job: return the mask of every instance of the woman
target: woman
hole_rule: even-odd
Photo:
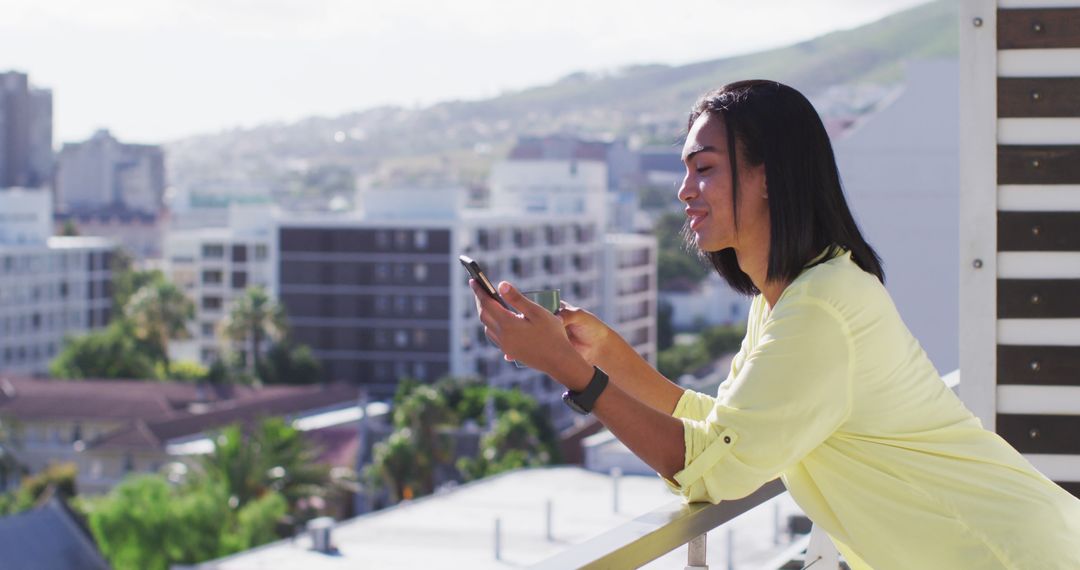
[[[500,283],[500,294],[523,314],[512,314],[476,288],[479,314],[489,337],[512,358],[544,372],[567,387],[569,405],[590,412],[689,501],[716,501],[743,497],[778,475],[810,518],[828,532],[853,568],[899,569],[1010,568],[1080,568],[1080,502],[1042,475],[997,435],[985,430],[946,386],[898,315],[885,288],[880,260],[861,235],[844,199],[830,143],[815,110],[799,92],[775,82],[749,81],[731,84],[704,96],[692,109],[683,156],[687,172],[677,197],[686,204],[688,236],[734,289],[754,296],[742,347],[716,397],[682,389],[653,370],[625,341],[590,313],[565,304],[557,316],[530,302],[508,283]]]

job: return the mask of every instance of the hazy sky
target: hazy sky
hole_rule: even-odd
[[[103,126],[129,142],[159,142],[186,135],[316,115],[332,115],[382,104],[421,105],[453,98],[479,98],[554,80],[576,70],[598,71],[636,63],[686,63],[783,45],[868,22],[926,0],[685,0],[680,2],[648,0],[389,0],[0,0],[0,69],[29,72],[33,84],[54,89],[55,143],[81,140]]]

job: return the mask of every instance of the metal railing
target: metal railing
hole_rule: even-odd
[[[707,532],[784,493],[785,488],[779,479],[768,482],[750,495],[741,499],[717,504],[672,502],[587,541],[574,546],[534,566],[538,570],[564,570],[570,568],[598,569],[603,568],[636,568],[648,563],[685,544],[689,544],[687,569],[707,569],[705,560]],[[835,549],[825,554],[820,562],[835,558]],[[814,564],[814,570],[829,568],[825,563]]]

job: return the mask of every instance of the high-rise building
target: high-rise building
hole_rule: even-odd
[[[50,361],[60,350],[65,336],[103,327],[110,321],[112,301],[110,261],[114,244],[107,239],[86,237],[51,237],[51,194],[37,190],[8,189],[0,192],[0,370],[27,374],[46,373]]]
[[[52,90],[31,87],[27,73],[11,72],[0,73],[0,188],[12,187],[35,188],[48,186],[52,183],[53,167],[52,128]]]
[[[66,143],[59,154],[56,190],[58,212],[70,213],[122,211],[156,214],[162,209],[166,182],[163,151],[160,146],[121,143],[107,131],[97,131],[89,140],[81,143]]]
[[[228,210],[227,225],[223,227],[193,228],[169,231],[164,240],[164,269],[169,278],[189,296],[195,305],[195,320],[190,339],[174,341],[169,345],[173,358],[198,361],[208,365],[222,357],[222,343],[216,327],[229,314],[235,301],[251,286],[264,287],[272,297],[276,297],[276,241],[273,237],[273,212],[269,206],[249,206],[233,205]]]

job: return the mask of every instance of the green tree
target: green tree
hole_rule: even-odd
[[[113,253],[111,259],[113,302],[113,314],[118,315],[123,314],[126,305],[134,293],[143,287],[153,283],[163,282],[167,279],[160,270],[135,270],[133,256],[123,248],[117,248]]]
[[[662,290],[680,289],[694,286],[707,276],[710,270],[706,264],[697,257],[693,247],[688,246],[687,236],[685,228],[686,217],[683,213],[669,212],[657,218],[653,231],[658,239],[658,287]]]
[[[284,308],[270,297],[263,287],[252,286],[245,291],[244,295],[235,301],[229,314],[222,324],[223,337],[236,342],[249,344],[246,353],[246,365],[250,374],[255,375],[259,369],[259,353],[264,339],[277,339],[283,337],[287,327]]]
[[[110,564],[118,570],[133,569],[166,570],[174,564],[194,564],[250,548],[274,539],[273,528],[286,512],[286,502],[282,496],[271,491],[244,505],[231,503],[226,489],[217,481],[199,480],[195,484],[173,487],[161,476],[140,474],[129,477],[104,497],[86,502],[90,529],[99,547]]]
[[[322,367],[308,346],[299,344],[294,344],[286,340],[274,344],[267,352],[265,359],[259,363],[258,376],[265,385],[283,384],[313,384],[320,381],[322,374]]]
[[[329,468],[316,462],[317,451],[304,440],[302,434],[279,418],[268,418],[258,423],[250,433],[246,433],[239,424],[226,427],[216,437],[214,451],[204,456],[201,462],[202,471],[207,479],[220,482],[241,507],[270,491],[281,493],[292,507],[301,498],[325,494],[331,483]]]
[[[155,364],[146,346],[136,338],[132,324],[123,318],[112,322],[104,329],[79,336],[66,338],[62,350],[50,364],[49,371],[54,378],[79,379],[84,378],[111,378],[144,379],[156,377]]]
[[[124,308],[125,317],[130,321],[136,338],[151,349],[154,360],[163,364],[166,377],[170,374],[170,361],[168,353],[168,345],[169,339],[189,338],[188,324],[194,317],[194,306],[191,300],[173,283],[166,281],[155,281],[140,288],[131,297]]]
[[[546,465],[551,462],[551,457],[545,446],[541,441],[538,429],[528,416],[520,411],[512,409],[500,415],[493,430],[482,437],[479,457],[473,458],[461,458],[458,462],[457,467],[467,479],[476,479],[519,468]]]
[[[432,386],[422,385],[417,387],[394,408],[393,421],[396,429],[409,429],[419,456],[418,460],[420,488],[416,491],[420,494],[427,494],[434,491],[434,478],[436,466],[450,462],[453,450],[451,438],[443,432],[458,425],[457,418],[441,393]]]
[[[372,462],[365,470],[365,478],[372,487],[388,489],[394,501],[411,499],[418,494],[417,490],[422,484],[423,461],[418,447],[409,428],[394,430],[385,441],[376,444],[373,449]]]
[[[25,471],[17,459],[15,453],[20,447],[21,431],[19,423],[11,417],[0,416],[0,493],[8,487],[16,477],[20,476]],[[6,513],[6,507],[2,504],[4,500],[0,497],[0,514]]]

